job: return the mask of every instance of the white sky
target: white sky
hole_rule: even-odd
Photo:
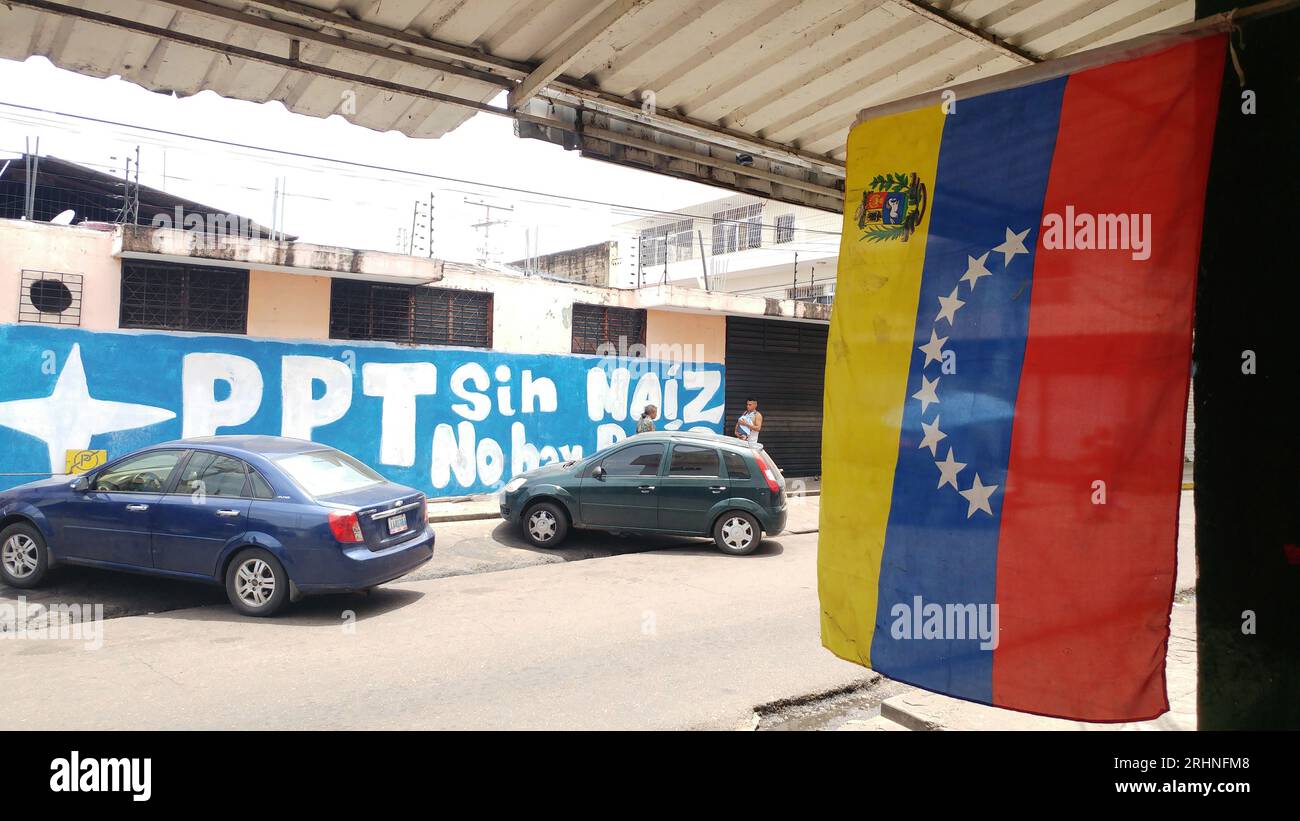
[[[510,218],[510,225],[493,227],[492,242],[498,262],[525,257],[525,231],[536,232],[540,254],[617,238],[610,226],[642,215],[523,194],[313,162],[16,110],[0,105],[0,161],[23,153],[25,138],[40,137],[40,153],[119,173],[126,158],[140,145],[140,182],[270,226],[276,178],[284,178],[287,192],[283,229],[307,242],[396,251],[399,229],[410,230],[414,200],[435,197],[434,253],[443,259],[476,260],[482,236],[470,226],[483,219],[484,208],[465,205],[464,199],[514,207],[513,213],[493,212],[495,219]],[[395,132],[381,133],[348,123],[337,115],[322,119],[290,113],[278,102],[261,104],[225,99],[207,91],[186,99],[155,93],[116,78],[97,79],[58,69],[42,57],[21,63],[0,59],[0,101],[224,140],[649,209],[672,210],[727,195],[727,191],[584,158],[546,142],[515,138],[509,119],[481,113],[439,140],[412,139]]]

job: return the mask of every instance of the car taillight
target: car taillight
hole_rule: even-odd
[[[781,487],[776,477],[776,472],[774,467],[770,460],[770,456],[764,453],[762,458],[763,464],[762,463],[763,474],[769,489],[775,494],[780,493]]]
[[[342,543],[359,543],[364,541],[357,513],[346,513],[330,512],[329,517],[329,526],[336,540]]]

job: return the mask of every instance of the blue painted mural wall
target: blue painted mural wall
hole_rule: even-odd
[[[308,438],[352,454],[392,479],[438,497],[493,492],[517,473],[559,459],[579,458],[635,432],[635,420],[646,403],[660,407],[659,429],[722,430],[724,368],[721,364],[668,362],[572,355],[526,355],[457,348],[422,348],[375,343],[298,343],[230,336],[144,332],[99,332],[28,325],[0,325],[0,475],[0,489],[38,478],[11,474],[63,472],[67,449],[106,449],[110,460],[149,444],[195,435],[258,433]]]

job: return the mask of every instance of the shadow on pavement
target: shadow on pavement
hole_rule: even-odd
[[[354,624],[406,607],[420,600],[425,594],[421,591],[404,588],[379,587],[368,593],[333,594],[307,597],[295,603],[290,603],[277,615],[267,618],[258,618],[243,616],[230,607],[192,609],[169,614],[167,618],[199,622],[236,622],[254,627],[311,626],[345,629],[349,623]]]

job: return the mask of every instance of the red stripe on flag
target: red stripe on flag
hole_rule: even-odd
[[[1138,214],[1150,214],[1149,259],[1133,259],[1138,250],[1053,249],[1041,224],[1032,286],[1029,332],[1016,407],[998,551],[997,590],[1001,635],[992,666],[994,703],[1028,711],[1106,721],[1149,719],[1167,710],[1164,664],[1176,564],[1176,539],[1195,281],[1205,191],[1226,41],[1213,35],[1150,56],[1076,74],[1067,83],[1043,215]],[[1096,482],[1104,482],[1105,504],[1099,501]]]

